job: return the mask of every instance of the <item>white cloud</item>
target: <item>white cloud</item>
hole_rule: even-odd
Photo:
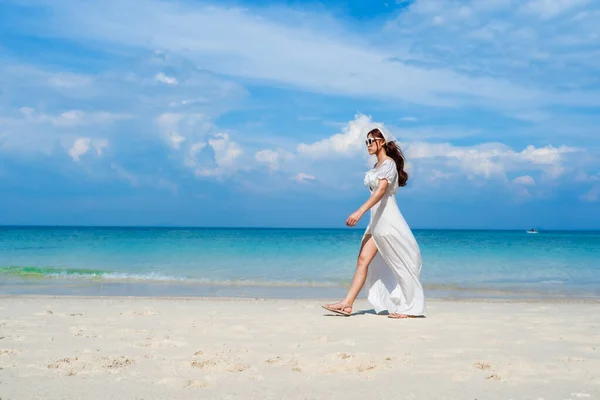
[[[92,75],[66,73],[59,70],[58,64],[46,65],[42,68],[20,63],[0,55],[0,85],[2,92],[0,99],[0,150],[17,154],[40,153],[49,155],[60,149],[57,143],[70,148],[74,136],[97,137],[106,137],[115,148],[131,140],[153,141],[157,131],[147,126],[147,121],[155,121],[159,133],[172,148],[206,139],[207,134],[215,130],[211,122],[223,113],[237,107],[247,93],[241,85],[218,77],[209,71],[199,69],[188,60],[164,53],[139,52],[137,57],[126,57],[109,65],[106,69]],[[169,71],[168,77],[182,77],[178,85],[156,85],[156,75],[158,71]],[[160,117],[168,109],[173,116],[166,115],[163,126],[158,123]],[[136,151],[132,147],[118,153]]]
[[[88,153],[92,146],[100,157],[104,148],[108,147],[108,141],[104,139],[92,139],[88,137],[78,137],[73,143],[72,147],[68,150],[68,154],[72,157],[74,161],[80,161],[80,157]]]
[[[229,135],[226,133],[219,133],[209,140],[208,142],[215,152],[215,161],[218,167],[222,169],[236,169],[236,161],[242,153],[242,150],[240,146],[237,142],[231,140]]]
[[[110,123],[113,122],[130,118],[130,115],[116,114],[105,112],[86,112],[78,110],[70,110],[60,114],[50,119],[55,126],[62,127],[71,127],[83,125],[89,125]]]
[[[564,172],[563,158],[567,154],[584,150],[565,146],[558,147],[548,146],[537,148],[531,145],[518,152],[506,145],[499,143],[489,143],[471,146],[454,146],[448,143],[411,142],[405,145],[405,153],[408,159],[412,160],[425,159],[439,159],[446,160],[447,164],[461,169],[472,176],[481,176],[487,178],[505,178],[507,171],[511,171],[528,168],[535,169],[542,171],[552,178],[556,178]]]
[[[32,107],[21,107],[17,109],[3,109],[0,102],[0,150],[17,154],[38,153],[49,155],[59,150],[65,149],[74,160],[78,160],[81,156],[87,153],[90,148],[94,148],[98,155],[102,155],[103,150],[108,147],[109,139],[98,137],[106,133],[107,124],[132,117],[128,115],[108,112],[86,112],[74,109],[53,114],[40,112]],[[81,127],[85,127],[86,136],[79,137]],[[1,116],[3,113],[9,114],[5,117]]]
[[[207,145],[206,143],[196,143],[189,147],[188,155],[186,157],[184,162],[187,167],[194,168],[197,164],[197,153],[204,149]]]
[[[168,144],[174,149],[179,149],[181,145],[186,139],[185,137],[181,135],[178,131],[178,127],[179,123],[183,116],[182,114],[172,113],[165,113],[158,116],[157,121],[158,125],[162,128],[163,134]]]
[[[320,93],[394,99],[400,99],[413,103],[433,105],[453,105],[464,104],[516,110],[541,104],[562,104],[580,100],[556,94],[531,85],[516,84],[501,73],[472,73],[454,59],[423,66],[422,63],[446,50],[444,45],[437,50],[421,45],[420,37],[430,39],[433,32],[423,36],[421,29],[427,31],[429,25],[443,29],[455,30],[457,24],[464,24],[465,38],[476,29],[487,28],[483,23],[473,24],[474,19],[481,20],[495,9],[472,1],[466,3],[426,0],[417,1],[401,14],[400,24],[409,31],[399,34],[389,29],[366,36],[353,33],[353,27],[342,26],[329,15],[309,14],[278,8],[276,14],[269,9],[246,9],[191,3],[169,3],[158,1],[131,1],[126,4],[116,0],[109,0],[101,3],[58,2],[42,1],[45,7],[52,9],[53,20],[37,21],[41,29],[51,29],[55,34],[103,42],[109,45],[161,49],[188,57],[202,67],[226,75],[278,83]],[[491,27],[502,23],[504,18],[498,17]],[[133,14],[126,10],[135,6],[139,11]],[[597,99],[581,99],[585,102],[598,103]],[[472,38],[466,48],[481,48],[472,44]],[[408,49],[427,50],[426,55]],[[510,29],[513,38],[520,29]],[[505,28],[491,35],[503,34]],[[411,46],[405,41],[414,41],[416,46]]]
[[[449,179],[484,180],[495,180],[509,182],[509,175],[522,174],[512,182],[522,188],[536,184],[536,180],[545,181],[555,180],[569,172],[575,174],[582,165],[578,160],[586,158],[587,153],[584,149],[567,146],[557,146],[548,145],[541,147],[530,145],[519,151],[505,144],[493,142],[466,146],[457,146],[450,143],[436,143],[410,140],[400,143],[407,160],[406,168],[418,182],[427,182],[440,186],[441,182]],[[316,162],[322,162],[344,158],[344,165],[349,165],[351,159],[367,157],[367,153],[364,147],[364,137],[372,126],[381,125],[365,115],[359,114],[338,133],[314,143],[302,144],[298,146],[298,155],[312,158]],[[370,169],[374,161],[368,157],[366,164]],[[393,137],[388,128],[384,128],[387,134]]]
[[[185,158],[184,164],[190,168],[192,168],[197,176],[211,177],[215,177],[219,178],[225,175],[232,174],[240,170],[247,169],[249,166],[239,158],[244,154],[241,146],[237,142],[233,141],[228,133],[219,133],[212,136],[207,143],[196,143],[191,146]],[[201,162],[197,159],[197,153],[209,146],[215,156],[211,163]]]
[[[538,164],[554,164],[560,161],[562,154],[575,152],[580,150],[579,149],[563,146],[559,148],[555,148],[550,145],[540,148],[536,148],[530,144],[521,152],[519,156],[524,159],[532,162]]]
[[[203,113],[199,113],[193,112],[189,113],[177,112],[161,113],[155,120],[161,132],[164,139],[171,148],[177,150],[181,148],[183,143],[187,141],[195,143],[199,138],[203,138],[215,128],[210,117]]]
[[[267,149],[258,151],[255,155],[255,159],[258,163],[267,165],[269,169],[274,170],[272,171],[279,170],[281,167],[283,161],[291,159],[295,156],[294,155],[281,149],[273,150]]]
[[[425,68],[448,68],[467,76],[495,77],[497,81],[508,81],[527,88],[526,93],[533,96],[526,101],[516,100],[519,105],[508,114],[518,113],[527,115],[551,104],[597,105],[600,98],[597,87],[590,85],[600,66],[599,58],[590,55],[600,52],[600,36],[597,31],[595,22],[599,16],[600,6],[598,2],[582,0],[416,0],[391,23],[387,25],[390,40],[397,48],[412,49],[404,54],[400,50],[397,59],[408,64]],[[536,67],[536,74],[531,74],[531,65]],[[496,107],[507,109],[502,101]],[[488,104],[481,104],[486,107],[495,107]]]
[[[572,9],[586,5],[590,3],[590,0],[531,0],[523,4],[521,8],[524,12],[530,13],[545,18],[552,18]]]
[[[77,74],[65,72],[53,73],[49,73],[41,71],[34,71],[39,75],[44,77],[47,83],[57,88],[64,89],[79,89],[84,87],[88,87],[93,84],[93,78],[82,74]],[[32,71],[26,71],[29,72],[34,72]]]
[[[167,137],[171,146],[175,149],[179,149],[180,145],[186,140],[186,138],[173,131],[169,131],[171,132],[168,132]]]
[[[209,117],[201,113],[185,113],[181,112],[175,113],[171,112],[159,115],[156,122],[160,129],[164,138],[171,149],[181,156],[183,164],[194,171],[195,175],[207,177],[221,177],[249,167],[246,162],[241,162],[240,158],[244,153],[239,143],[231,139],[229,133],[213,133],[216,128]],[[203,150],[209,148],[212,153],[212,159],[208,160]],[[202,153],[202,159],[197,158]]]
[[[75,141],[72,147],[68,152],[71,157],[72,157],[74,161],[79,161],[79,158],[84,155],[89,151],[91,143],[91,138],[79,138],[75,140]]]
[[[19,110],[23,116],[24,116],[29,120],[34,120],[35,118],[35,111],[33,108],[29,107],[21,107]]]
[[[98,155],[101,156],[103,152],[103,149],[107,148],[109,143],[108,140],[104,139],[93,139],[92,141],[92,145],[95,149]]]
[[[306,183],[311,181],[315,181],[316,179],[317,178],[312,175],[304,173],[299,173],[293,178],[296,182],[301,183]]]
[[[447,172],[442,171],[435,169],[433,169],[430,173],[428,177],[429,181],[436,181],[441,180],[448,179],[454,176],[454,174]],[[405,170],[410,173],[410,169],[408,165],[405,165]]]
[[[298,153],[315,158],[319,158],[335,156],[350,156],[355,155],[365,148],[364,142],[367,134],[371,129],[376,128],[384,129],[383,124],[379,123],[374,123],[370,117],[363,114],[357,114],[354,119],[347,124],[343,129],[342,133],[336,134],[313,144],[300,144],[297,148]]]
[[[522,148],[491,142],[484,117],[451,128],[423,126],[428,121],[459,121],[466,110],[492,107],[533,124],[550,123],[568,108],[545,108],[550,104],[599,104],[600,98],[593,89],[600,60],[595,18],[599,16],[596,4],[582,11],[581,1],[451,0],[414,0],[400,15],[398,21],[364,35],[326,15],[298,14],[294,10],[246,8],[211,6],[199,2],[126,1],[87,2],[36,0],[31,7],[46,7],[34,29],[69,38],[77,37],[81,44],[107,45],[119,51],[121,46],[152,50],[154,55],[92,75],[47,71],[0,62],[0,85],[11,108],[0,108],[0,148],[7,151],[22,143],[22,148],[43,148],[50,154],[58,141],[76,161],[93,149],[100,155],[109,144],[116,149],[120,138],[149,141],[159,134],[171,150],[166,153],[200,175],[217,177],[260,165],[292,175],[300,170],[318,172],[320,182],[339,169],[349,174],[364,166],[352,157],[366,158],[364,134],[377,123],[360,114],[329,138],[299,144],[293,154],[277,149],[264,149],[264,138],[236,135],[236,142],[227,134],[212,135],[221,130],[212,124],[247,94],[240,84],[218,78],[215,74],[252,79],[259,84],[323,93],[372,99],[403,122],[418,122],[416,129],[394,131],[401,140],[411,166],[421,181],[440,182],[457,177],[508,180],[507,176],[530,176],[540,187],[546,179],[557,179],[576,169],[574,153],[582,150],[567,146],[547,146],[546,142],[561,143],[548,135],[529,138],[530,130],[521,127],[511,134],[536,144]],[[139,129],[97,126],[130,117],[138,119]],[[440,112],[435,106],[422,110],[406,103],[452,106]],[[73,143],[75,132],[67,130],[80,127],[83,142]],[[457,146],[451,139],[468,137],[470,145]],[[318,163],[322,169],[305,169],[307,162]],[[129,7],[140,9],[135,15],[122,12]],[[583,126],[561,118],[565,126]],[[590,137],[596,132],[596,122],[588,129]],[[13,104],[28,105],[18,112]],[[537,74],[531,75],[531,65],[535,66]],[[314,110],[301,110],[312,116]],[[150,130],[145,121],[154,122]],[[565,129],[564,138],[573,131]]]
[[[160,82],[164,83],[168,85],[176,85],[178,84],[178,80],[174,77],[170,76],[167,75],[162,72],[159,73],[155,75],[155,79]]]
[[[54,119],[55,126],[56,125],[64,125],[69,126],[69,125],[73,126],[77,125],[77,122],[82,120],[83,114],[82,112],[79,112],[75,110],[73,110],[62,113],[58,118]]]
[[[531,186],[535,185],[535,181],[534,178],[528,175],[523,175],[525,176],[520,176],[514,179],[513,178],[513,183],[520,185],[527,186]]]
[[[23,107],[18,110],[26,120],[38,124],[51,124],[52,126],[64,128],[111,123],[117,121],[131,118],[131,116],[123,114],[104,112],[88,112],[72,109],[55,115],[35,112],[37,111],[30,107]]]

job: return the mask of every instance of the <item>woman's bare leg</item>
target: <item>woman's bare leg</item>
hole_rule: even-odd
[[[362,243],[357,262],[357,266],[351,285],[345,298],[341,301],[337,303],[324,305],[323,307],[329,310],[341,311],[344,315],[351,313],[353,305],[357,297],[364,285],[366,280],[369,265],[377,253],[378,250],[371,236],[369,235],[365,237]]]

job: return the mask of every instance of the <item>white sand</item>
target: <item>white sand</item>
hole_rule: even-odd
[[[295,300],[245,300],[199,299],[0,297],[0,396],[1,400],[55,399],[438,399],[600,399],[600,304],[591,302],[539,302],[429,301],[427,319],[397,320],[367,313],[349,317],[327,315],[319,306],[319,301]],[[355,310],[370,309],[365,301],[360,301]]]

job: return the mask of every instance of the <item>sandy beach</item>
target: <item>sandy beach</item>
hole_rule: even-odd
[[[13,296],[0,298],[0,396],[1,400],[53,399],[424,399],[599,399],[600,392],[600,303],[592,301],[476,301],[430,300],[425,319],[395,320],[373,313],[364,299],[357,303],[353,317],[329,315],[315,300],[263,300],[257,299],[33,297]]]

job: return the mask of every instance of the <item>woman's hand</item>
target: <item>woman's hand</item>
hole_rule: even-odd
[[[346,225],[352,227],[356,225],[357,223],[362,217],[364,213],[360,210],[357,210],[349,216],[346,222]]]

